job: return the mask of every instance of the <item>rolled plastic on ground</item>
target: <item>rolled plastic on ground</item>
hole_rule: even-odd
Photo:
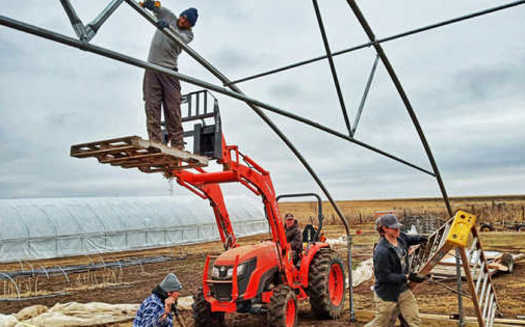
[[[0,327],[25,327],[29,326],[42,327],[66,327],[89,326],[98,326],[113,323],[132,320],[135,316],[136,312],[139,308],[139,304],[109,304],[97,302],[92,302],[84,304],[75,302],[72,302],[63,304],[59,303],[48,309],[44,306],[40,305],[31,306],[23,309],[17,314],[11,315],[4,315],[0,314]],[[27,313],[22,315],[23,310]],[[43,311],[42,307],[46,308]]]

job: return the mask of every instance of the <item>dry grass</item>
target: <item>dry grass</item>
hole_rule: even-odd
[[[368,223],[373,223],[375,211],[394,211],[398,216],[429,215],[445,219],[449,218],[443,200],[439,198],[420,198],[415,199],[368,200],[352,201],[338,201],[337,203],[343,214],[351,224]],[[449,198],[454,211],[461,209],[475,214],[480,222],[488,221],[493,223],[504,222],[525,222],[525,195],[508,196],[466,197]],[[313,202],[282,202],[280,208],[282,213],[291,212],[304,224],[317,221],[317,205]],[[325,224],[341,224],[330,203],[323,202],[323,212],[325,219]]]

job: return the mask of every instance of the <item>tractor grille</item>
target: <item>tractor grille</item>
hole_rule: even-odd
[[[220,301],[231,301],[232,299],[232,284],[230,283],[222,284],[224,283],[216,284],[211,285],[211,290],[214,297]]]

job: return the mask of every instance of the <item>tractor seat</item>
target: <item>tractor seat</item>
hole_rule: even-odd
[[[303,242],[310,243],[317,241],[314,239],[317,229],[311,224],[307,224],[304,229],[303,232]]]

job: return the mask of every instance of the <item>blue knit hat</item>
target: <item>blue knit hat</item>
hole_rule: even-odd
[[[198,12],[196,8],[191,7],[183,11],[180,15],[181,16],[185,16],[188,20],[190,22],[191,26],[194,26],[197,20],[198,16]]]

